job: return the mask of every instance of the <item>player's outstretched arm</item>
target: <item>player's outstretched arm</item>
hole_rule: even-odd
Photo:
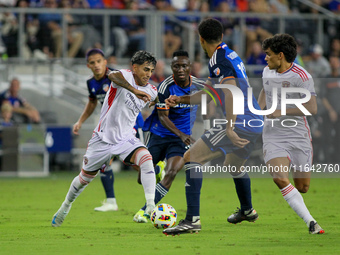
[[[114,70],[116,71],[112,71],[108,76],[109,79],[117,85],[124,88],[128,90],[134,94],[140,99],[141,99],[145,102],[151,101],[151,96],[148,94],[144,92],[134,88],[124,77],[122,73],[118,70]]]
[[[73,133],[77,135],[79,135],[79,133],[78,133],[81,128],[82,124],[91,116],[95,109],[97,105],[97,99],[93,100],[89,100],[86,105],[81,115],[78,120],[73,126]]]

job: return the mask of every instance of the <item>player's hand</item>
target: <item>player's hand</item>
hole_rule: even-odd
[[[235,131],[227,129],[226,132],[227,135],[230,140],[232,141],[233,145],[234,145],[240,148],[244,148],[249,142],[250,144],[250,141],[246,139],[240,138]]]
[[[193,145],[191,144],[195,143],[195,139],[194,139],[189,135],[187,135],[183,133],[180,137],[180,138],[184,144],[188,146],[189,145]]]
[[[281,116],[281,110],[275,110],[272,114],[266,115],[266,117],[271,119],[278,118]]]
[[[329,110],[329,115],[331,122],[335,123],[338,119],[338,115],[336,111],[332,110],[330,112]]]
[[[78,122],[76,122],[73,126],[73,132],[75,135],[79,135],[79,134],[78,130],[79,131],[81,127],[81,124]]]
[[[137,89],[134,89],[133,92],[137,97],[137,98],[141,99],[145,102],[147,102],[151,101],[151,97],[148,93],[141,91]]]
[[[158,95],[155,100],[150,102],[149,107],[150,108],[157,104],[159,102]]]
[[[169,98],[165,99],[166,107],[173,107],[177,105],[179,102],[180,104],[180,97],[179,97],[175,95],[171,95]]]

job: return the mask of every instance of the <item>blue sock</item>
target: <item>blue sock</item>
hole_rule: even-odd
[[[236,191],[240,202],[241,208],[241,212],[244,213],[244,211],[248,210],[252,208],[251,193],[251,182],[248,173],[246,173],[242,176],[237,178],[234,177],[233,179],[235,184]]]
[[[155,193],[155,205],[157,205],[159,201],[161,201],[162,198],[168,193],[168,189],[165,188],[161,183],[157,183]],[[145,210],[146,208],[146,204],[140,209]]]
[[[203,177],[202,171],[197,171],[198,169],[201,170],[202,165],[194,162],[186,162],[184,168],[185,166],[186,179],[185,188],[187,204],[187,209],[186,220],[192,221],[193,220],[193,216],[199,216],[200,214],[200,193],[202,185],[202,181]]]
[[[100,175],[101,181],[103,185],[106,195],[107,198],[115,198],[114,189],[113,187],[114,179],[113,171],[111,170],[103,172],[100,173]]]

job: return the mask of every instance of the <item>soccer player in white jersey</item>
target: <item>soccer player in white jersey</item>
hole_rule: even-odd
[[[300,99],[306,97],[309,91],[311,96],[307,102],[302,105],[310,114],[317,114],[317,109],[316,96],[312,76],[302,67],[293,63],[297,53],[296,48],[296,42],[294,38],[287,34],[278,34],[263,41],[262,47],[266,54],[266,59],[268,66],[264,67],[263,76],[263,88],[260,93],[259,100],[260,107],[270,109],[272,106],[277,108],[273,113],[266,116],[268,119],[264,121],[263,140],[263,147],[264,159],[268,168],[271,172],[274,181],[280,190],[284,198],[290,206],[304,221],[309,229],[309,234],[322,234],[324,231],[312,216],[306,206],[302,196],[299,192],[305,193],[309,190],[313,153],[310,129],[304,113],[295,105],[291,104],[287,105],[286,115],[282,115],[281,102],[281,93],[283,88],[302,88],[306,90],[306,94],[300,93],[287,93],[286,98],[293,99]],[[290,183],[289,176],[289,168],[292,173],[295,187]],[[277,105],[273,105],[276,94],[277,98]],[[277,88],[277,94],[273,92],[273,88]]]
[[[118,157],[126,163],[130,163],[139,166],[141,174],[141,180],[145,195],[147,206],[145,210],[145,216],[149,217],[155,206],[154,202],[156,178],[152,161],[152,157],[149,152],[132,131],[136,121],[137,116],[149,101],[155,101],[157,96],[157,89],[148,82],[156,65],[156,60],[154,56],[148,52],[144,51],[137,51],[131,59],[132,70],[116,70],[111,72],[108,77],[112,82],[104,100],[98,125],[94,130],[83,159],[83,164],[80,174],[74,178],[64,201],[59,209],[54,215],[51,223],[53,227],[59,227],[63,222],[76,198],[95,177],[103,165],[112,157]]]

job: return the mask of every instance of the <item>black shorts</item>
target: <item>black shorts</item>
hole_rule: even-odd
[[[187,149],[185,148],[186,146],[179,137],[175,136],[171,136],[161,137],[150,132],[150,136],[147,142],[147,147],[152,156],[153,160],[153,164],[157,164],[159,161],[163,161],[166,157],[166,159],[176,156],[180,156],[183,157],[183,156]]]
[[[204,133],[201,138],[210,149],[211,151],[215,151],[220,150],[225,154],[233,153],[239,157],[244,159],[248,159],[251,153],[254,148],[257,138],[262,134],[260,133],[253,133],[242,130],[235,128],[234,130],[240,138],[246,139],[250,142],[244,148],[240,148],[234,145],[233,144],[226,134],[226,125],[219,124]]]

